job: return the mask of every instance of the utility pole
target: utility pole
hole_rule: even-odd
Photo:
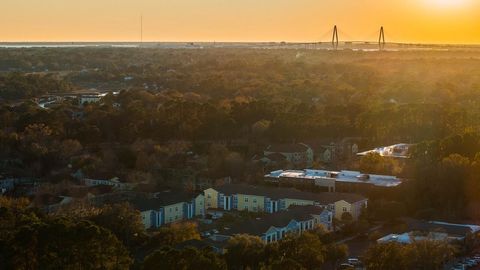
[[[332,45],[335,50],[338,48],[339,41],[338,32],[337,26],[335,24],[333,31],[332,41]]]
[[[378,43],[379,45],[379,49],[382,50],[384,49],[385,45],[386,41],[385,43],[385,37],[384,28],[385,27],[381,26],[380,31]]]

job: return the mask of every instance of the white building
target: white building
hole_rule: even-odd
[[[336,171],[318,170],[306,169],[304,170],[281,170],[273,171],[265,176],[269,181],[276,182],[281,182],[286,181],[304,183],[311,183],[323,187],[327,187],[329,192],[334,192],[336,188],[336,184],[339,183],[371,185],[379,187],[394,187],[401,184],[402,180],[394,176],[366,174],[356,171],[347,171],[349,170]]]
[[[91,93],[93,94],[89,94],[81,95],[79,99],[81,105],[91,103],[96,103],[100,101],[101,99],[107,95],[107,93]]]
[[[118,177],[113,177],[115,178],[107,179],[96,179],[84,178],[83,181],[86,186],[98,186],[103,185],[108,186],[112,186],[115,188],[123,190],[129,190],[133,188],[134,188],[135,184],[133,183],[129,183],[121,182]]]
[[[372,150],[361,152],[356,155],[360,156],[364,156],[368,154],[374,153],[378,154],[383,157],[402,158],[410,158],[410,151],[409,153],[410,147],[414,145],[413,144],[409,144],[401,143],[402,144],[397,144],[389,146],[378,147]]]

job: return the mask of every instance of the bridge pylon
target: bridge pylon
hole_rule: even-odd
[[[382,50],[385,48],[385,43],[386,45],[385,39],[385,35],[384,28],[385,27],[381,26],[379,36],[378,43],[379,45],[379,49]]]
[[[332,46],[335,51],[338,47],[339,41],[339,37],[338,32],[337,25],[334,25],[333,31],[332,42]]]

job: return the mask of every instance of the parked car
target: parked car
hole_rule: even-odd
[[[478,265],[478,261],[474,259],[470,258],[467,258],[466,261],[468,263],[474,264],[472,265],[474,266]]]
[[[348,258],[348,261],[347,259],[348,264],[350,264],[354,266],[358,266],[362,264],[360,260],[357,258]]]
[[[354,270],[355,268],[355,266],[351,264],[347,263],[344,263],[340,265],[338,269],[341,270]]]
[[[464,259],[461,263],[465,265],[469,268],[475,266],[476,264],[471,261],[467,259]]]

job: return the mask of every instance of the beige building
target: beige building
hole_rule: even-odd
[[[363,208],[367,206],[368,201],[365,197],[356,194],[328,192],[319,193],[305,192],[290,188],[283,188],[259,186],[253,186],[238,184],[229,184],[214,188],[210,188],[204,191],[206,209],[219,209],[228,211],[233,210],[255,212],[262,212],[273,213],[287,209],[293,206],[307,206],[311,205],[318,206],[322,206],[333,211],[335,217],[341,217],[344,212],[348,212],[354,219],[358,219]]]
[[[275,154],[280,154],[284,156],[287,161],[294,165],[303,165],[310,168],[313,164],[314,157],[314,153],[311,147],[305,144],[301,143],[297,143],[294,144],[270,145],[264,152],[264,156],[269,156]]]

